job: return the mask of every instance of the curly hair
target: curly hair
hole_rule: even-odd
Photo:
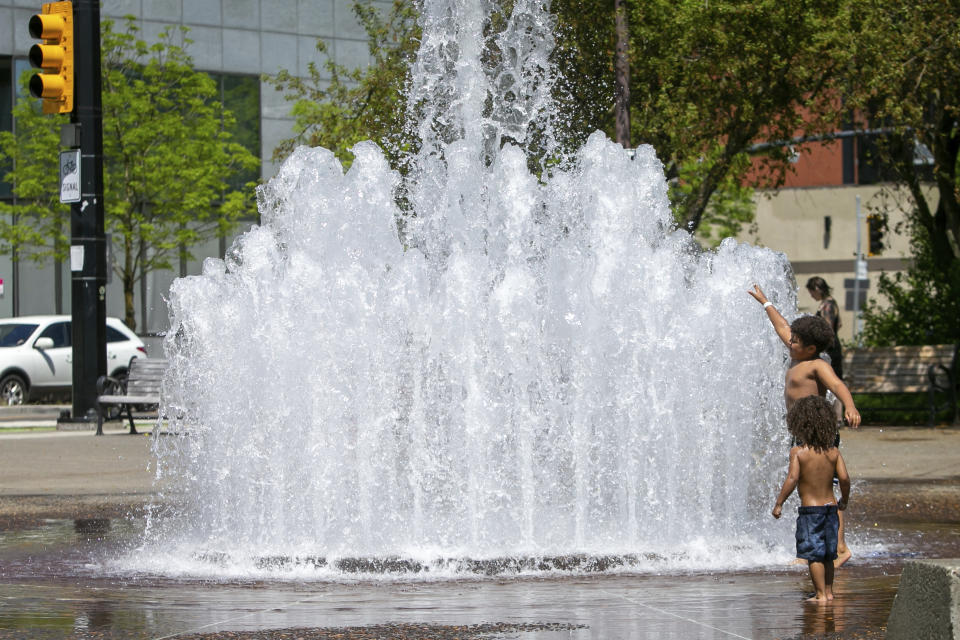
[[[801,443],[810,447],[819,452],[832,447],[836,439],[837,431],[836,419],[832,405],[820,396],[809,396],[799,399],[788,412],[786,419],[789,432]]]
[[[816,347],[818,354],[830,348],[834,341],[835,335],[829,324],[822,317],[807,315],[797,318],[790,326],[792,333],[806,346],[812,345]]]

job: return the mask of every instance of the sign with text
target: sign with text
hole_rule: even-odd
[[[79,202],[81,198],[80,179],[80,149],[73,149],[60,152],[60,203],[70,203]]]

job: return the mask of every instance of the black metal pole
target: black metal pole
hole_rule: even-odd
[[[74,19],[75,103],[71,120],[79,129],[80,153],[80,201],[71,205],[71,238],[73,378],[72,421],[92,421],[96,419],[96,378],[106,374],[106,310],[105,305],[106,261],[103,204],[100,14],[99,0],[74,0]]]

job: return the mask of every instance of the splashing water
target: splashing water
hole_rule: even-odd
[[[796,308],[785,257],[728,240],[715,252],[703,252],[672,223],[662,166],[649,146],[632,155],[597,132],[559,168],[534,175],[527,154],[536,130],[548,155],[557,152],[551,89],[552,19],[541,2],[519,0],[502,31],[490,34],[492,1],[426,0],[422,11],[423,39],[409,89],[410,126],[422,142],[406,179],[391,169],[375,143],[360,143],[348,172],[328,150],[299,148],[258,194],[262,224],[239,238],[224,261],[207,260],[202,275],[177,280],[171,289],[165,410],[173,436],[155,438],[160,473],[175,480],[178,509],[151,522],[139,550],[124,560],[128,566],[163,573],[241,575],[395,568],[439,571],[490,570],[491,563],[521,571],[563,568],[736,568],[788,557],[789,527],[767,515],[788,450],[782,420],[783,349],[747,289],[758,281],[783,308]],[[412,213],[401,213],[396,200],[401,186]]]

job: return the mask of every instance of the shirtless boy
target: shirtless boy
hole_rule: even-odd
[[[772,511],[774,517],[780,519],[783,504],[796,488],[801,500],[797,518],[796,545],[797,557],[807,560],[811,578],[816,593],[810,601],[825,602],[833,599],[834,561],[837,557],[839,525],[839,515],[846,507],[849,497],[850,481],[842,455],[833,444],[837,433],[836,421],[832,407],[826,400],[818,396],[809,396],[797,400],[787,414],[788,429],[799,444],[791,448],[788,473]],[[833,477],[838,477],[842,497],[837,502],[833,490]]]
[[[836,375],[829,363],[818,356],[832,344],[834,335],[826,321],[816,316],[802,316],[790,324],[767,299],[760,287],[755,285],[749,293],[763,306],[777,334],[790,350],[791,362],[785,377],[785,400],[788,413],[799,399],[809,396],[824,397],[828,389],[843,403],[845,419],[852,428],[859,428],[861,419],[848,388]],[[851,553],[845,542],[843,518],[841,514],[839,527],[838,558],[833,565],[840,566],[850,558]],[[839,447],[839,432],[833,446]]]

